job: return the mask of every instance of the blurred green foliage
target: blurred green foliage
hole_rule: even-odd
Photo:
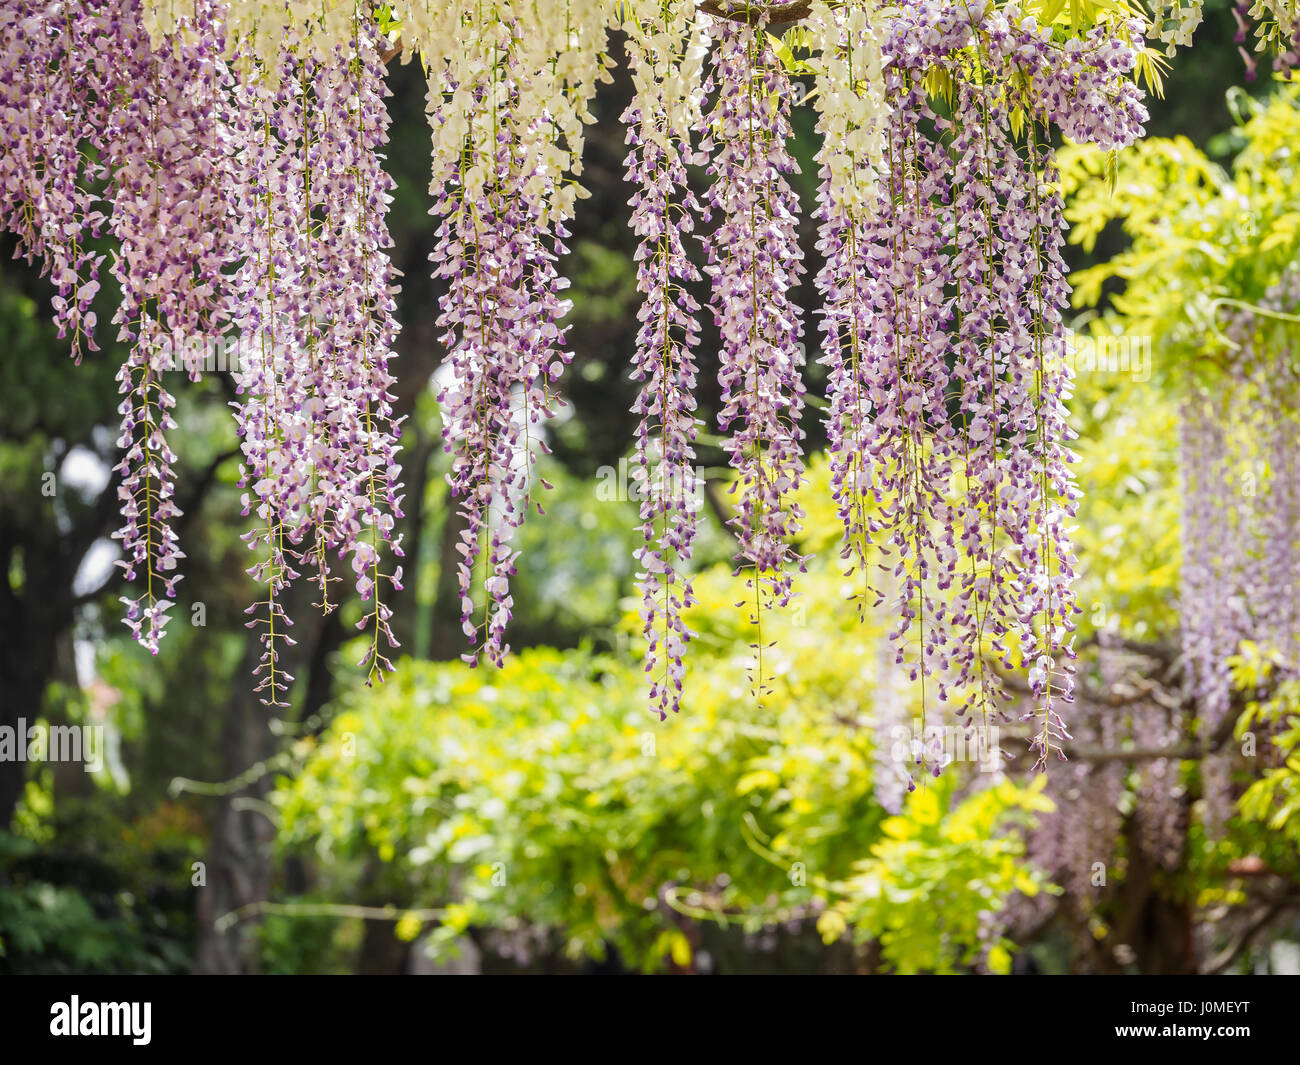
[[[191,887],[193,855],[200,853],[202,826],[191,809],[168,802],[131,825],[120,820],[106,803],[63,800],[49,838],[39,841],[0,832],[0,972],[15,974],[62,972],[74,974],[185,972],[191,961],[186,945],[195,932]],[[40,775],[28,786],[39,806]]]
[[[748,679],[756,636],[741,578],[726,563],[700,573],[688,623],[697,631],[679,719],[648,719],[636,656],[529,648],[499,670],[408,661],[382,688],[350,691],[325,736],[301,741],[302,770],[283,779],[274,799],[282,817],[279,842],[290,852],[305,851],[321,870],[322,897],[351,897],[368,853],[383,862],[382,880],[402,906],[442,908],[432,944],[455,943],[469,927],[511,930],[528,925],[560,933],[567,957],[601,956],[610,945],[630,964],[649,969],[688,953],[677,927],[683,915],[754,929],[799,915],[820,915],[819,928],[880,940],[884,964],[903,971],[946,970],[978,960],[980,911],[995,910],[1014,889],[1038,891],[1038,880],[1020,864],[1021,840],[1003,822],[1047,805],[1035,791],[1001,786],[956,793],[952,780],[924,780],[900,817],[887,817],[873,791],[875,743],[871,712],[882,666],[867,650],[882,636],[877,614],[863,622],[831,551],[798,582],[800,599],[762,619],[769,695],[756,699]],[[835,539],[827,490],[825,462],[817,462],[807,494],[813,538]],[[586,510],[624,510],[589,499]]]

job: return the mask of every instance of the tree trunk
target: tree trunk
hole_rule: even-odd
[[[215,923],[223,915],[268,898],[271,878],[271,850],[276,830],[264,814],[241,803],[241,799],[265,800],[272,777],[267,773],[238,791],[217,798],[212,823],[210,850],[205,859],[206,884],[198,888],[198,934],[194,970],[203,974],[238,974],[257,968],[252,946],[254,923],[243,920],[220,932]],[[279,744],[270,729],[271,712],[252,694],[250,685],[240,685],[233,690],[226,711],[222,737],[224,774],[229,780],[271,757]],[[248,677],[259,656],[261,646],[250,639],[239,676]]]

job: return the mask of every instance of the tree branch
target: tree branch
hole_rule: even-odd
[[[1288,908],[1297,904],[1295,899],[1282,898],[1274,901],[1263,909],[1257,918],[1242,931],[1235,941],[1207,963],[1203,970],[1205,975],[1216,975],[1225,971],[1248,947],[1256,935],[1270,924]]]
[[[700,11],[716,18],[752,23],[765,21],[775,24],[792,24],[804,20],[811,12],[811,0],[794,0],[790,3],[728,5],[725,0],[703,0],[697,5]]]
[[[1181,648],[1173,643],[1150,641],[1140,641],[1120,636],[1113,633],[1091,635],[1079,643],[1079,649],[1091,646],[1122,650],[1159,661],[1167,666],[1173,665],[1181,656]]]
[[[192,521],[194,516],[214,482],[220,467],[227,462],[240,456],[243,448],[236,446],[215,455],[191,486],[181,506],[182,514],[177,531],[182,534]]]
[[[279,903],[263,900],[249,903],[220,916],[215,923],[217,930],[222,932],[250,917],[269,915],[296,917],[354,918],[395,922],[411,916],[423,923],[439,923],[447,912],[443,909],[421,908],[402,908],[394,906],[379,907],[329,903]]]

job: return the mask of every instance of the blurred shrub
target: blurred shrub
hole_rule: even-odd
[[[889,818],[873,794],[872,697],[877,681],[879,619],[859,620],[853,590],[834,563],[811,565],[794,605],[763,618],[764,667],[770,694],[755,698],[749,677],[755,639],[742,580],[720,566],[698,574],[691,626],[696,629],[681,716],[662,723],[646,716],[643,675],[636,661],[592,652],[533,648],[513,656],[502,670],[408,661],[385,686],[351,691],[324,737],[300,741],[303,771],[281,782],[274,799],[282,815],[281,844],[315,862],[321,892],[355,898],[361,875],[399,906],[440,908],[433,946],[451,944],[469,928],[552,935],[569,958],[600,957],[612,945],[625,962],[647,969],[690,961],[687,919],[716,920],[754,930],[794,918],[813,917],[828,941],[851,928],[859,940],[880,939],[883,963],[907,971],[945,969],[971,962],[981,949],[979,915],[1016,889],[1038,890],[1018,864],[1019,839],[997,830],[1009,813],[1043,807],[1038,794],[1010,786],[959,791],[959,777],[921,784],[900,817]],[[397,926],[410,940],[428,930],[413,916]],[[830,512],[810,518],[825,540]],[[382,867],[377,875],[364,861],[373,854]]]

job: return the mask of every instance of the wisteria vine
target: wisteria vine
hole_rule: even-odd
[[[353,570],[369,680],[392,669],[389,593],[401,589],[401,485],[393,381],[396,275],[388,256],[385,63],[418,55],[427,72],[438,329],[446,357],[436,380],[460,526],[457,571],[467,661],[501,663],[508,652],[517,530],[547,486],[536,474],[567,363],[565,247],[581,190],[584,132],[598,83],[609,79],[611,28],[622,30],[634,89],[624,120],[640,306],[631,373],[640,386],[634,452],[644,542],[637,555],[650,706],[661,718],[680,709],[692,592],[702,294],[720,335],[717,424],[733,476],[730,523],[755,633],[754,691],[767,691],[762,616],[797,595],[807,387],[797,166],[790,149],[797,74],[813,78],[817,128],[817,293],[832,490],[843,528],[842,556],[861,606],[889,604],[892,665],[968,727],[1001,711],[1003,675],[1027,667],[1038,760],[1061,752],[1072,679],[1070,379],[1063,355],[1062,207],[1052,166],[1052,132],[1117,149],[1139,137],[1145,115],[1132,76],[1144,27],[1108,16],[1063,39],[1013,4],[830,2],[748,6],[690,0],[483,0],[454,4],[215,0],[59,0],[39,7],[7,0],[0,7],[0,98],[8,139],[0,170],[0,219],[55,284],[54,314],[75,355],[94,349],[99,234],[115,237],[121,339],[123,566],[138,588],[126,601],[126,623],[156,653],[180,574],[169,371],[180,345],[239,337],[237,422],[252,574],[263,591],[248,613],[262,647],[256,687],[267,704],[286,705],[293,682],[282,653],[292,645],[289,588],[308,580],[325,612],[338,605],[339,563]],[[1190,34],[1195,6],[1184,4],[1153,35],[1177,44]]]

